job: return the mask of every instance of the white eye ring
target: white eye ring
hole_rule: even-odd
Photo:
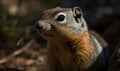
[[[62,12],[58,13],[55,17],[55,20],[60,23],[65,23],[66,21],[66,13],[63,13]],[[62,16],[61,18],[59,17]],[[62,20],[59,20],[60,19]]]

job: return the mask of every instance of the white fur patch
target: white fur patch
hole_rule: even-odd
[[[92,37],[96,46],[96,47],[97,52],[96,50],[97,54],[100,54],[101,53],[103,49],[101,45],[96,38],[92,35]]]

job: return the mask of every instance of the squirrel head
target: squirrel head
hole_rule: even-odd
[[[69,40],[73,39],[78,36],[82,34],[83,33],[88,31],[87,25],[83,17],[83,14],[80,8],[79,7],[69,8],[63,8],[57,7],[52,9],[46,10],[45,9],[43,16],[42,15],[41,20],[38,20],[36,24],[37,30],[44,38],[48,40],[51,39],[62,39],[67,40],[71,39]]]

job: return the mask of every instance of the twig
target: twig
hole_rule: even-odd
[[[20,49],[17,50],[7,57],[4,58],[0,60],[0,64],[2,64],[8,61],[12,58],[20,54],[25,51],[33,45],[35,41],[33,38],[32,40],[31,40],[24,46]]]

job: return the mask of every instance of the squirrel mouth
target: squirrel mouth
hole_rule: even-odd
[[[42,30],[38,30],[37,28],[37,32],[42,35],[45,36],[49,37],[53,37],[53,33],[52,35],[49,31]]]

